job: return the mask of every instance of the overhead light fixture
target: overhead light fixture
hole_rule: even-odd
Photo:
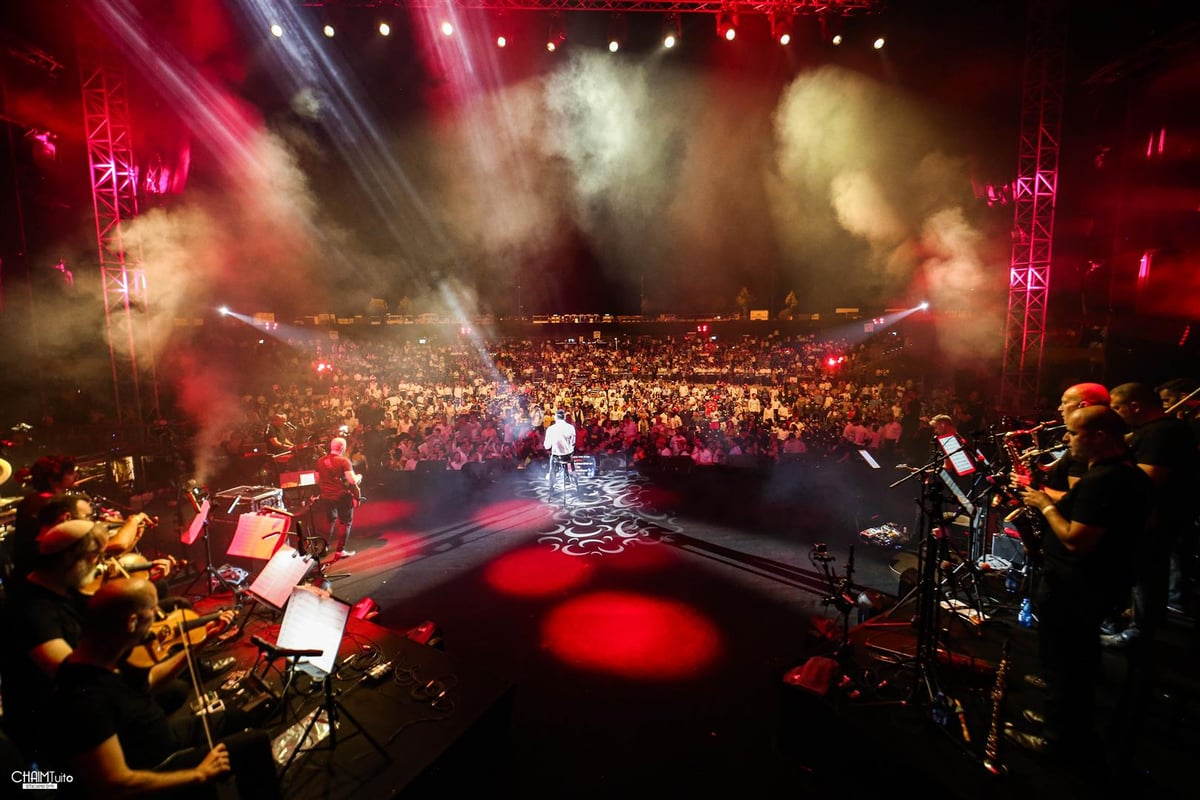
[[[676,46],[681,40],[681,24],[680,15],[674,11],[665,15],[663,26],[663,34],[662,41],[665,48],[670,49]]]
[[[282,27],[279,23],[275,23],[270,26],[270,32],[274,37],[278,38],[282,38],[284,32]]]
[[[326,38],[334,38],[336,32],[334,26],[331,24],[326,23],[323,27],[323,33]]]
[[[498,48],[505,48],[511,41],[508,21],[503,12],[498,12],[495,16],[494,25],[495,37],[494,41]]]
[[[440,30],[443,35],[448,37],[453,35],[454,31],[454,27],[449,20],[443,20],[440,25]]]
[[[782,46],[786,46],[790,44],[793,34],[793,15],[789,12],[773,12],[770,16],[771,31],[772,37],[776,42]]]
[[[886,43],[886,38],[883,36],[877,36],[873,41],[872,45],[874,50],[882,50]]]
[[[730,9],[723,9],[717,12],[717,33],[719,37],[727,41],[733,41],[736,37],[738,20],[736,12]]]
[[[557,51],[566,41],[566,34],[564,25],[561,17],[557,12],[551,15],[549,31],[546,42],[546,47],[547,51],[552,53]]]
[[[819,15],[819,19],[822,41],[827,42],[835,46],[840,46],[843,42],[843,26],[842,17],[827,13]]]
[[[377,27],[378,33],[382,36],[386,37],[390,36],[391,30],[390,24],[385,21],[381,21]]]
[[[624,15],[620,13],[616,13],[611,16],[609,24],[608,48],[611,53],[617,53],[625,40],[626,28]]]

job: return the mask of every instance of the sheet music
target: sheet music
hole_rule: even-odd
[[[326,674],[331,673],[338,654],[351,605],[334,597],[330,593],[313,586],[303,585],[293,587],[284,616],[277,641],[278,647],[285,649],[321,649],[323,654],[318,657],[302,657],[298,662],[311,665]]]
[[[289,522],[288,518],[280,515],[248,513],[240,516],[234,537],[227,551],[227,555],[268,561],[284,543]]]
[[[186,545],[192,545],[199,539],[210,510],[210,501],[206,496],[197,514],[193,519],[188,528],[181,537],[181,542]]]
[[[952,434],[937,438],[943,452],[949,460],[956,474],[960,476],[964,476],[973,473],[976,469],[962,441],[956,436]]]
[[[248,591],[259,599],[278,609],[283,607],[289,600],[292,590],[305,576],[313,565],[314,561],[309,555],[301,556],[295,548],[285,545],[279,549],[249,587]]]
[[[975,510],[975,506],[957,484],[952,476],[944,468],[938,473],[943,482],[951,491],[967,515],[973,515]]]

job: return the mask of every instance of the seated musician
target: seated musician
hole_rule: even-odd
[[[73,519],[48,527],[38,536],[39,556],[36,568],[9,584],[2,629],[6,645],[0,658],[0,690],[3,694],[4,722],[10,736],[31,760],[36,756],[37,736],[48,720],[41,711],[55,673],[79,641],[83,608],[87,599],[83,589],[93,583],[108,540],[108,525],[88,520]],[[178,674],[186,663],[181,652],[164,659],[149,671],[155,683],[163,683]],[[209,625],[214,633],[232,622],[233,612],[227,612]]]
[[[37,556],[37,536],[40,530],[38,515],[43,506],[55,495],[71,491],[78,478],[75,459],[60,455],[47,455],[37,459],[28,470],[28,490],[17,507],[14,529],[10,535],[14,573],[21,576],[32,568]]]
[[[71,788],[93,798],[130,795],[185,797],[218,797],[217,780],[232,772],[240,797],[270,800],[281,797],[268,735],[262,731],[242,731],[213,745],[210,731],[200,727],[197,716],[171,721],[150,694],[156,677],[135,681],[121,671],[127,653],[147,636],[156,617],[158,597],[152,583],[137,578],[108,581],[86,604],[79,644],[66,658],[56,674],[49,704],[51,719],[71,721],[50,733],[43,748],[53,769],[69,773],[76,779]]]
[[[287,415],[279,411],[272,415],[266,428],[264,436],[270,452],[273,456],[280,456],[291,452],[295,446],[290,437],[290,427]]]

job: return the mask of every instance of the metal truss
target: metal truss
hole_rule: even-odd
[[[300,5],[308,7],[353,8],[436,8],[450,6],[461,9],[484,9],[500,11],[619,12],[701,13],[715,14],[720,11],[734,11],[742,13],[847,16],[875,13],[883,9],[886,0],[299,0]]]
[[[1016,413],[1031,410],[1039,394],[1049,292],[1054,218],[1061,136],[1065,58],[1065,20],[1058,0],[1035,0],[1030,7],[1023,81],[1018,170],[1014,188],[1014,214],[1004,358],[1000,393],[1001,409]]]
[[[83,110],[105,313],[117,422],[122,423],[142,423],[144,400],[158,407],[157,387],[153,362],[149,355],[146,315],[148,311],[146,279],[141,261],[139,244],[128,235],[127,224],[137,216],[137,169],[133,157],[128,90],[123,64],[108,43],[83,21],[77,33]]]

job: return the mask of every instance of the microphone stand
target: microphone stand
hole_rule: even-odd
[[[348,711],[338,698],[339,693],[334,691],[332,673],[324,673],[321,679],[323,686],[323,701],[320,707],[314,710],[295,747],[280,771],[279,776],[281,780],[300,753],[323,749],[332,752],[337,749],[338,737],[339,717],[344,717],[372,746],[386,761],[391,762],[391,757],[383,747]],[[328,745],[321,745],[319,741],[306,746],[309,737],[318,722],[323,716],[328,729]]]
[[[914,670],[913,682],[909,696],[905,703],[931,703],[939,693],[938,681],[934,666],[937,658],[938,606],[937,600],[938,586],[936,575],[939,564],[938,552],[945,541],[946,533],[941,515],[942,500],[940,487],[933,482],[933,475],[947,456],[937,452],[929,462],[918,468],[909,468],[909,474],[891,484],[888,488],[895,488],[921,475],[921,494],[917,501],[918,509],[917,529],[923,531],[922,540],[918,547],[918,582],[910,591],[877,620],[869,620],[866,625],[878,625],[889,617],[915,594],[917,598],[916,627],[916,645],[912,656],[899,661]],[[917,696],[923,686],[925,698]],[[888,655],[899,655],[888,650]]]

